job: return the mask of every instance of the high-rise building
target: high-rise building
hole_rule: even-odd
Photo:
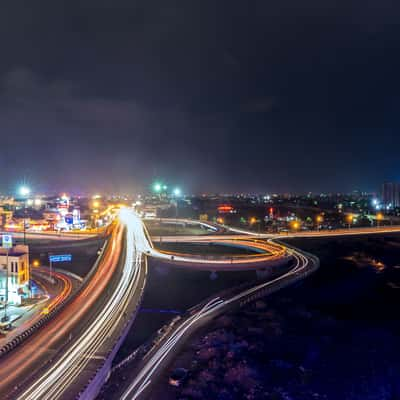
[[[382,186],[382,202],[385,208],[393,208],[400,207],[400,185],[399,183],[389,182],[385,182]]]

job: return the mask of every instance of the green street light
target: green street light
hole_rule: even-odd
[[[177,197],[179,197],[181,194],[181,190],[180,188],[176,188],[173,190],[173,194]]]
[[[162,190],[162,185],[159,183],[155,183],[153,186],[153,190],[158,193]]]

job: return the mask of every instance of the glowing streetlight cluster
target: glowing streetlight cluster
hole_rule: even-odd
[[[152,186],[153,192],[157,193],[155,194],[159,194],[163,193],[166,194],[168,190],[168,185],[164,184],[160,182],[154,182]],[[182,190],[178,187],[176,187],[172,189],[171,194],[176,197],[180,197],[182,194]]]

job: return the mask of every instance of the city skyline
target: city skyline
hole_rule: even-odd
[[[349,400],[400,400],[400,354],[398,306],[400,283],[400,174],[398,170],[400,81],[400,6],[392,1],[321,0],[243,1],[84,0],[79,2],[42,0],[4,3],[0,19],[2,46],[0,68],[0,399],[15,400],[239,400],[334,399]]]

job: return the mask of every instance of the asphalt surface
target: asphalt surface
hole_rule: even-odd
[[[14,338],[27,330],[43,317],[47,313],[63,301],[67,299],[79,285],[78,281],[64,274],[57,272],[53,272],[53,281],[50,281],[49,272],[43,268],[37,268],[32,273],[34,283],[40,287],[41,297],[32,301],[32,304],[18,307],[8,307],[8,314],[11,315],[17,311],[20,317],[13,323],[13,327],[4,337],[0,339],[0,348],[11,342]]]
[[[121,220],[116,225],[105,250],[100,259],[96,270],[86,286],[61,314],[57,316],[35,341],[31,347],[42,353],[47,362],[40,370],[36,368],[36,372],[22,388],[18,390],[18,399],[72,399],[86,386],[88,380],[104,361],[105,357],[113,347],[122,327],[126,327],[127,308],[140,301],[146,275],[146,269],[142,254],[136,247],[142,238],[143,230],[141,222],[133,213],[126,210],[121,216]],[[21,377],[21,371],[17,374]]]
[[[288,272],[284,273],[278,277],[263,283],[261,283],[235,294],[230,294],[226,297],[216,297],[195,309],[187,316],[181,320],[179,324],[159,341],[147,354],[135,371],[134,378],[126,387],[119,397],[122,400],[129,400],[145,398],[148,394],[152,386],[163,369],[167,367],[176,353],[182,343],[188,336],[215,317],[225,312],[231,308],[246,304],[246,303],[254,300],[259,294],[266,295],[273,292],[306,276],[317,268],[319,264],[316,258],[308,254],[304,254],[296,249],[289,249],[295,261],[293,265]]]
[[[65,350],[70,344],[70,337],[74,335],[77,328],[91,318],[92,314],[91,307],[100,297],[116,267],[121,250],[120,245],[123,234],[122,226],[116,228],[109,245],[101,258],[96,272],[84,291],[78,296],[54,318],[40,330],[6,356],[0,358],[0,398],[5,399],[16,399],[23,389],[27,387],[37,378],[39,371],[54,369],[54,359],[60,350]],[[39,396],[35,396],[36,399],[43,398]]]

